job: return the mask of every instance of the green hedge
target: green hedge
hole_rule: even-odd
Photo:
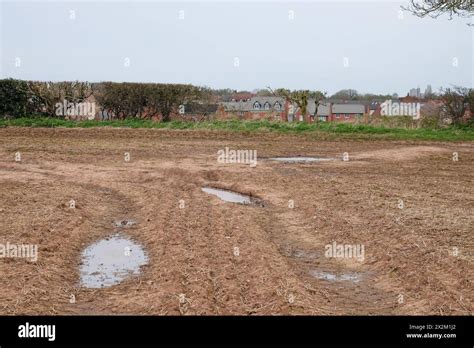
[[[27,115],[27,113],[31,111],[29,107],[29,100],[28,85],[26,81],[17,80],[11,79],[4,79],[0,81],[0,115],[4,117],[10,118],[17,117],[22,117]]]
[[[71,81],[58,82],[24,81],[12,79],[2,79],[0,83],[0,117],[7,118],[15,118],[40,114],[44,116],[64,118],[65,112],[58,113],[58,105],[62,105],[66,101],[73,105],[87,101],[92,100],[115,119],[138,118],[151,118],[151,116],[161,115],[166,121],[173,112],[188,113],[193,112],[207,114],[215,112],[218,106],[213,103],[201,103],[205,101],[211,101],[211,89],[185,84],[133,83],[122,83],[104,82],[91,84],[87,82]]]

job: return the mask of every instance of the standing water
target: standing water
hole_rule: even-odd
[[[335,159],[331,158],[311,157],[272,157],[274,158],[270,158],[270,160],[293,163],[298,162],[310,162],[327,161],[333,160]]]
[[[332,273],[313,270],[310,273],[313,277],[324,280],[331,281],[348,281],[356,283],[360,281],[362,279],[361,278],[360,274],[356,273],[349,273],[337,275]]]
[[[240,194],[240,193],[233,192],[220,189],[211,188],[207,187],[205,187],[201,190],[207,193],[214,195],[218,197],[222,200],[228,202],[244,204],[250,204],[252,201],[250,196]]]
[[[80,268],[81,286],[88,288],[98,288],[116,285],[129,276],[139,274],[141,266],[147,264],[148,259],[143,250],[142,247],[129,239],[118,234],[115,234],[110,237],[99,241],[91,245],[84,250],[82,254],[82,263]]]

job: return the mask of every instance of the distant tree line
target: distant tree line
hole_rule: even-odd
[[[11,79],[2,79],[0,83],[0,116],[7,117],[18,117],[39,115],[53,117],[64,116],[64,112],[58,114],[58,105],[62,105],[66,101],[73,104],[81,103],[93,97],[103,112],[107,113],[110,118],[124,119],[129,117],[136,118],[149,118],[159,115],[163,121],[168,121],[172,112],[183,113],[195,112],[205,114],[217,109],[212,107],[212,91],[208,88],[182,84],[134,83],[116,83],[112,82],[92,83],[75,81],[71,82],[48,82],[26,81]]]
[[[158,115],[162,121],[169,121],[172,114],[182,115],[191,114],[200,116],[193,118],[199,120],[217,112],[217,100],[224,96],[228,99],[234,91],[229,89],[225,90],[217,90],[185,84],[128,83],[103,82],[99,83],[79,82],[52,82],[26,81],[11,79],[2,79],[0,83],[0,117],[9,118],[32,116],[64,117],[65,113],[58,113],[58,105],[62,105],[66,101],[70,103],[81,103],[92,98],[109,119],[141,118],[148,119]],[[442,104],[441,111],[441,117],[448,118],[455,124],[463,123],[467,111],[474,116],[474,88],[453,87],[441,90],[438,99]],[[325,92],[305,90],[272,89],[268,87],[266,91],[259,92],[281,97],[298,106],[302,114],[306,116],[309,102],[316,102],[316,112],[320,104],[327,97]],[[391,99],[389,95],[360,95],[354,90],[342,90],[330,97],[334,99],[362,100],[368,99]],[[472,124],[474,117],[470,117]]]
[[[360,101],[381,100],[385,100],[394,98],[398,97],[394,94],[390,95],[372,94],[368,93],[364,94],[359,93],[357,90],[351,89],[344,89],[337,92],[330,96],[330,99],[336,99],[352,101]]]
[[[205,113],[211,103],[212,93],[209,88],[182,84],[135,83],[120,83],[106,82],[94,86],[94,95],[99,105],[104,110],[120,119],[128,117],[137,118],[150,118],[157,115],[161,116],[163,121],[168,121],[173,112],[180,114],[188,113],[192,110]],[[196,107],[197,103],[201,107]]]

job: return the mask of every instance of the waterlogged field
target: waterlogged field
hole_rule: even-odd
[[[114,129],[110,128],[1,128],[0,136],[0,314],[316,314],[435,314],[473,314],[474,198],[473,142],[420,142],[403,140],[315,140],[311,135],[264,132],[243,133],[222,130]],[[257,151],[257,164],[218,160],[218,154],[230,150]],[[297,157],[324,159],[297,161]]]

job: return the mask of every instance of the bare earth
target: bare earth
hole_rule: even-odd
[[[254,134],[248,135],[224,132],[129,129],[50,129],[0,128],[0,244],[39,244],[39,255],[36,263],[20,258],[0,258],[0,314],[243,314],[337,314],[473,314],[474,198],[474,143],[445,143],[370,141],[318,141],[302,135]],[[93,242],[110,235],[116,230],[113,224],[118,219],[133,219],[138,223],[126,230],[128,236],[143,246],[150,259],[140,274],[110,288],[88,289],[79,287],[79,268],[82,250]],[[204,186],[230,189],[262,199],[265,206],[226,203],[200,190]],[[244,164],[222,164],[217,162],[217,151],[225,148],[258,150],[258,165],[254,168]],[[363,261],[325,257],[325,244],[364,244],[365,256]],[[295,155],[337,157],[336,161],[305,163],[282,163],[271,161],[267,157]],[[314,274],[357,274],[359,281],[318,279]],[[349,161],[340,160],[344,151],[349,153]],[[75,199],[77,209],[70,209],[68,202]],[[15,162],[16,151],[21,152],[21,162]],[[452,161],[453,152],[458,152],[459,161]],[[124,160],[124,152],[130,153],[130,162]]]

